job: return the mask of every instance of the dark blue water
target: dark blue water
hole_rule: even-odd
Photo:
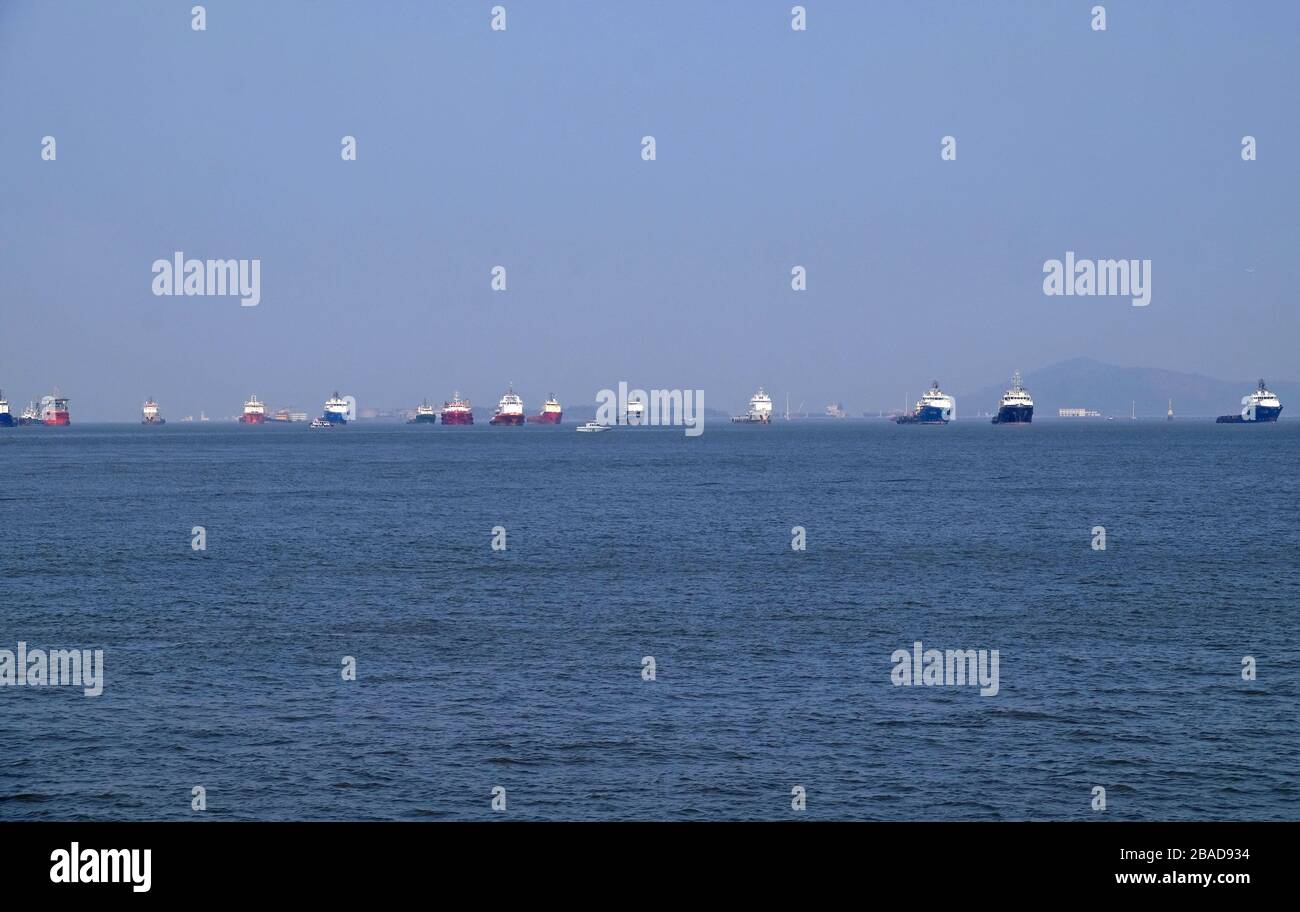
[[[0,430],[0,646],[104,648],[106,689],[95,699],[74,688],[0,687],[0,818],[191,818],[191,787],[206,787],[209,819],[489,818],[492,788],[506,788],[508,818],[791,818],[791,787],[807,789],[807,817],[893,819],[1297,819],[1300,757],[1300,527],[1300,422],[1241,428],[1202,422],[1045,423],[1001,429],[971,419],[945,428],[902,428],[875,422],[809,422],[757,427],[711,426],[696,440],[672,430],[622,429],[592,436],[562,429],[135,427]],[[982,698],[974,687],[893,687],[890,654],[920,639],[927,647],[999,649],[1000,693]],[[807,552],[791,551],[791,526],[807,527]],[[341,680],[341,657],[357,658],[358,681]],[[1090,548],[1092,526],[1106,526],[1108,550]],[[191,550],[191,527],[206,527],[207,551]],[[642,656],[656,657],[657,681],[641,680]],[[505,526],[508,550],[491,550],[491,528]],[[1107,811],[1090,809],[1094,785],[1107,788]],[[1257,658],[1258,681],[1241,680],[1245,655]]]

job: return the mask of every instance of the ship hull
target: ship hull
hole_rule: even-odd
[[[525,422],[525,418],[523,414],[516,415],[512,414],[508,415],[499,414],[493,416],[490,420],[490,425],[499,426],[522,426]]]
[[[1271,423],[1277,421],[1282,410],[1281,406],[1275,408],[1260,406],[1255,408],[1254,419],[1248,419],[1240,414],[1220,416],[1216,418],[1216,423],[1243,424]]]
[[[0,427],[11,427],[15,426],[16,422],[12,415],[8,413],[0,413]]]
[[[940,408],[927,406],[920,409],[911,415],[902,415],[895,419],[897,424],[942,425],[946,425],[949,419],[945,414],[945,410]]]
[[[239,418],[239,423],[244,424],[262,424],[266,422],[266,417],[263,415],[246,413]]]
[[[992,420],[992,424],[1027,424],[1032,422],[1033,412],[1033,406],[1003,406]]]
[[[529,423],[555,425],[561,424],[562,412],[553,412],[551,413],[542,413],[534,416],[528,419]]]
[[[429,414],[431,415],[418,415],[410,420],[408,423],[413,424],[427,424],[436,425],[438,422],[438,417],[435,415]]]
[[[443,412],[441,416],[441,423],[445,425],[472,425],[474,420],[471,412]]]
[[[331,413],[327,412],[322,416],[322,420],[332,425],[345,425],[348,423],[345,415],[337,413]]]
[[[42,418],[41,423],[47,426],[66,426],[70,425],[70,417],[68,413],[55,413],[55,414]]]
[[[166,423],[165,419],[161,418],[154,418],[152,419],[146,418],[142,420],[142,424],[148,426],[160,426]]]

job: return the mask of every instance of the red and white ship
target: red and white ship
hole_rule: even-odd
[[[471,403],[467,400],[461,400],[458,391],[453,393],[453,399],[445,402],[441,412],[441,422],[445,425],[473,425],[473,417]]]
[[[547,424],[560,424],[562,417],[562,410],[561,405],[552,393],[545,402],[541,413],[531,418],[530,421],[534,423]]]
[[[511,387],[501,398],[495,413],[490,420],[490,425],[522,426],[525,422],[524,406],[521,397],[516,394]]]
[[[254,394],[245,402],[243,413],[239,420],[240,423],[249,424],[260,424],[265,423],[266,419],[265,406]]]
[[[69,399],[65,397],[61,397],[56,389],[54,394],[43,397],[40,402],[40,423],[50,426],[65,426],[70,424]]]

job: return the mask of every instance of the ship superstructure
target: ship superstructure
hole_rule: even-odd
[[[1256,390],[1241,400],[1242,408],[1240,414],[1220,416],[1216,419],[1216,423],[1268,423],[1277,421],[1282,410],[1282,406],[1277,396],[1266,388],[1265,380],[1261,379]]]
[[[142,424],[158,426],[166,424],[165,419],[161,416],[158,403],[152,398],[147,398],[143,404],[142,409]]]
[[[770,423],[773,409],[771,397],[761,386],[758,391],[751,398],[747,412],[741,416],[733,416],[732,421],[736,423],[757,423],[766,424]]]
[[[1029,393],[1023,388],[1020,375],[1018,371],[1013,374],[1011,386],[1004,394],[1000,400],[998,412],[992,419],[992,424],[1026,424],[1032,422],[1034,405],[1033,400]]]
[[[529,419],[530,422],[544,424],[560,424],[562,417],[562,406],[552,393],[544,403],[542,410],[539,414]]]
[[[940,390],[938,382],[934,381],[931,386],[916,403],[912,413],[898,416],[895,420],[899,424],[945,425],[952,419],[955,408],[955,402],[951,397]]]
[[[244,405],[243,412],[240,417],[239,422],[243,424],[263,424],[266,420],[265,405],[255,394],[250,396]]]
[[[322,420],[334,425],[347,425],[350,411],[349,401],[342,397],[336,389],[331,396],[324,404]]]
[[[517,426],[525,424],[524,404],[521,397],[516,394],[512,387],[500,398],[497,409],[490,420],[491,425]]]
[[[462,399],[458,391],[453,393],[453,398],[445,402],[441,411],[441,424],[446,425],[473,425],[472,405],[468,399]]]

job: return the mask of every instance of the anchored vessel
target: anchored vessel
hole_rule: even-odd
[[[643,401],[638,398],[629,398],[626,405],[625,422],[628,425],[639,425],[643,423],[645,405]]]
[[[541,413],[531,418],[529,422],[544,424],[553,424],[557,425],[561,423],[562,415],[562,410],[561,405],[552,393],[545,402]]]
[[[261,424],[266,421],[265,406],[254,393],[246,402],[241,416],[239,422],[245,424]]]
[[[56,390],[55,394],[42,397],[40,404],[40,422],[49,426],[65,426],[70,424],[69,399],[65,397],[60,396]]]
[[[0,427],[10,427],[15,426],[16,422],[10,411],[10,407],[8,401],[4,398],[3,391],[0,389]]]
[[[473,425],[473,416],[471,404],[468,400],[461,399],[457,390],[451,400],[445,402],[441,412],[441,423],[445,425]]]
[[[28,406],[25,407],[18,421],[18,425],[32,425],[38,423],[40,419],[39,412],[34,402],[29,402]]]
[[[940,390],[936,380],[915,405],[913,413],[909,415],[901,415],[896,418],[897,424],[911,424],[944,425],[952,418],[955,403],[951,397]]]
[[[348,420],[349,404],[336,389],[330,398],[326,400],[321,418],[326,422],[333,425],[346,425]]]
[[[161,417],[158,404],[154,399],[148,397],[143,404],[142,409],[142,424],[147,425],[165,425],[165,419]]]
[[[1011,386],[1001,398],[998,412],[992,419],[992,424],[1004,424],[1031,423],[1033,415],[1033,400],[1029,393],[1022,388],[1020,372],[1016,371],[1013,375]]]
[[[1251,394],[1242,398],[1242,409],[1240,414],[1219,416],[1215,423],[1259,423],[1276,422],[1283,408],[1277,396],[1266,388],[1265,381],[1261,378],[1257,389]]]
[[[595,421],[590,421],[577,427],[575,431],[582,432],[593,433],[609,430],[609,425],[603,425]]]
[[[521,398],[516,394],[511,386],[499,401],[498,406],[489,423],[493,425],[520,426],[525,423],[524,405]]]
[[[435,408],[425,399],[416,409],[415,416],[407,422],[413,424],[436,424],[438,420],[438,416]]]
[[[761,387],[751,399],[748,410],[744,416],[733,416],[731,420],[735,423],[759,423],[766,424],[770,423],[772,412],[772,400],[768,393]]]

